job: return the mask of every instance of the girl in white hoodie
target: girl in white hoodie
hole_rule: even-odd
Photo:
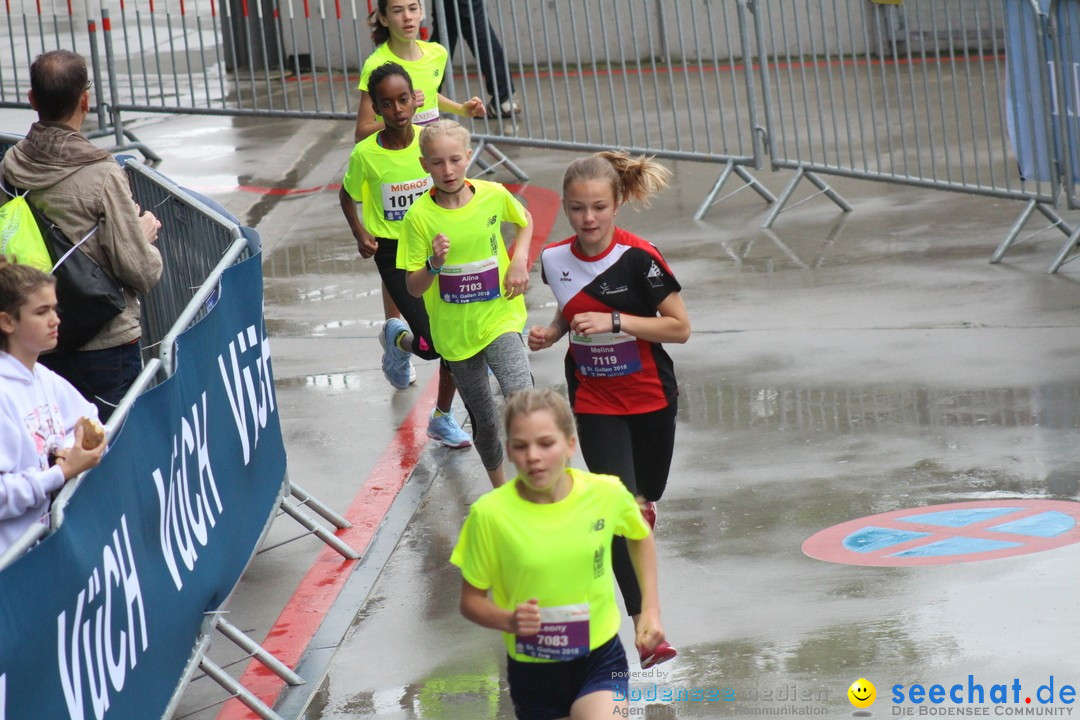
[[[45,521],[52,495],[69,479],[98,464],[105,449],[104,440],[93,450],[83,449],[83,429],[76,426],[81,416],[97,419],[97,408],[81,396],[68,382],[37,362],[39,354],[56,347],[59,322],[54,279],[33,267],[6,263],[0,258],[0,554],[4,551],[34,523]]]

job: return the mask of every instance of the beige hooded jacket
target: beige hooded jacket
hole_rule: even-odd
[[[28,201],[59,227],[72,242],[78,242],[100,222],[100,230],[80,247],[124,287],[127,307],[80,350],[97,350],[126,344],[140,337],[141,310],[135,293],[146,293],[157,283],[163,270],[160,252],[144,237],[139,221],[140,209],[133,200],[125,173],[110,153],[95,146],[79,133],[59,123],[38,122],[33,124],[27,137],[4,155],[2,163],[3,178],[8,186],[28,190]]]

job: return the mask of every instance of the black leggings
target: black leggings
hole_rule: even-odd
[[[576,419],[581,448],[587,467],[591,472],[618,476],[631,493],[650,501],[658,501],[665,490],[673,453],[677,410],[677,402],[673,402],[669,407],[654,412],[632,415],[577,414]],[[641,593],[627,548],[625,537],[615,536],[612,546],[612,564],[629,616],[641,613]]]
[[[398,240],[390,238],[377,238],[378,247],[374,255],[374,260],[381,277],[391,297],[407,323],[414,338],[412,353],[425,360],[434,360],[440,358],[432,342],[428,316],[423,299],[412,296],[408,291],[406,281],[406,271],[398,268],[396,262]]]

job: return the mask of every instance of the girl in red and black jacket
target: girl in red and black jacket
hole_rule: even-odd
[[[624,203],[647,204],[648,198],[666,186],[671,172],[649,158],[631,158],[626,153],[603,152],[573,161],[565,174],[562,205],[576,235],[546,247],[541,254],[543,277],[557,298],[558,310],[551,324],[529,328],[529,347],[535,351],[549,347],[569,332],[571,345],[566,357],[566,375],[584,459],[591,472],[617,476],[638,499],[647,520],[655,525],[655,503],[664,493],[673,452],[678,394],[672,361],[660,343],[688,341],[691,326],[680,292],[681,288],[657,247],[615,225],[615,217]],[[636,621],[642,598],[624,542],[613,545],[612,563],[629,613]],[[677,652],[666,642],[641,657],[642,668],[671,659]]]

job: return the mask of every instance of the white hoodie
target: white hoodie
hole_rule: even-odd
[[[50,506],[50,494],[63,486],[64,478],[60,466],[48,467],[50,451],[73,445],[75,426],[82,415],[97,419],[97,408],[81,396],[70,383],[39,363],[35,364],[33,372],[8,353],[0,351],[0,554],[4,551],[33,524],[42,520]]]

